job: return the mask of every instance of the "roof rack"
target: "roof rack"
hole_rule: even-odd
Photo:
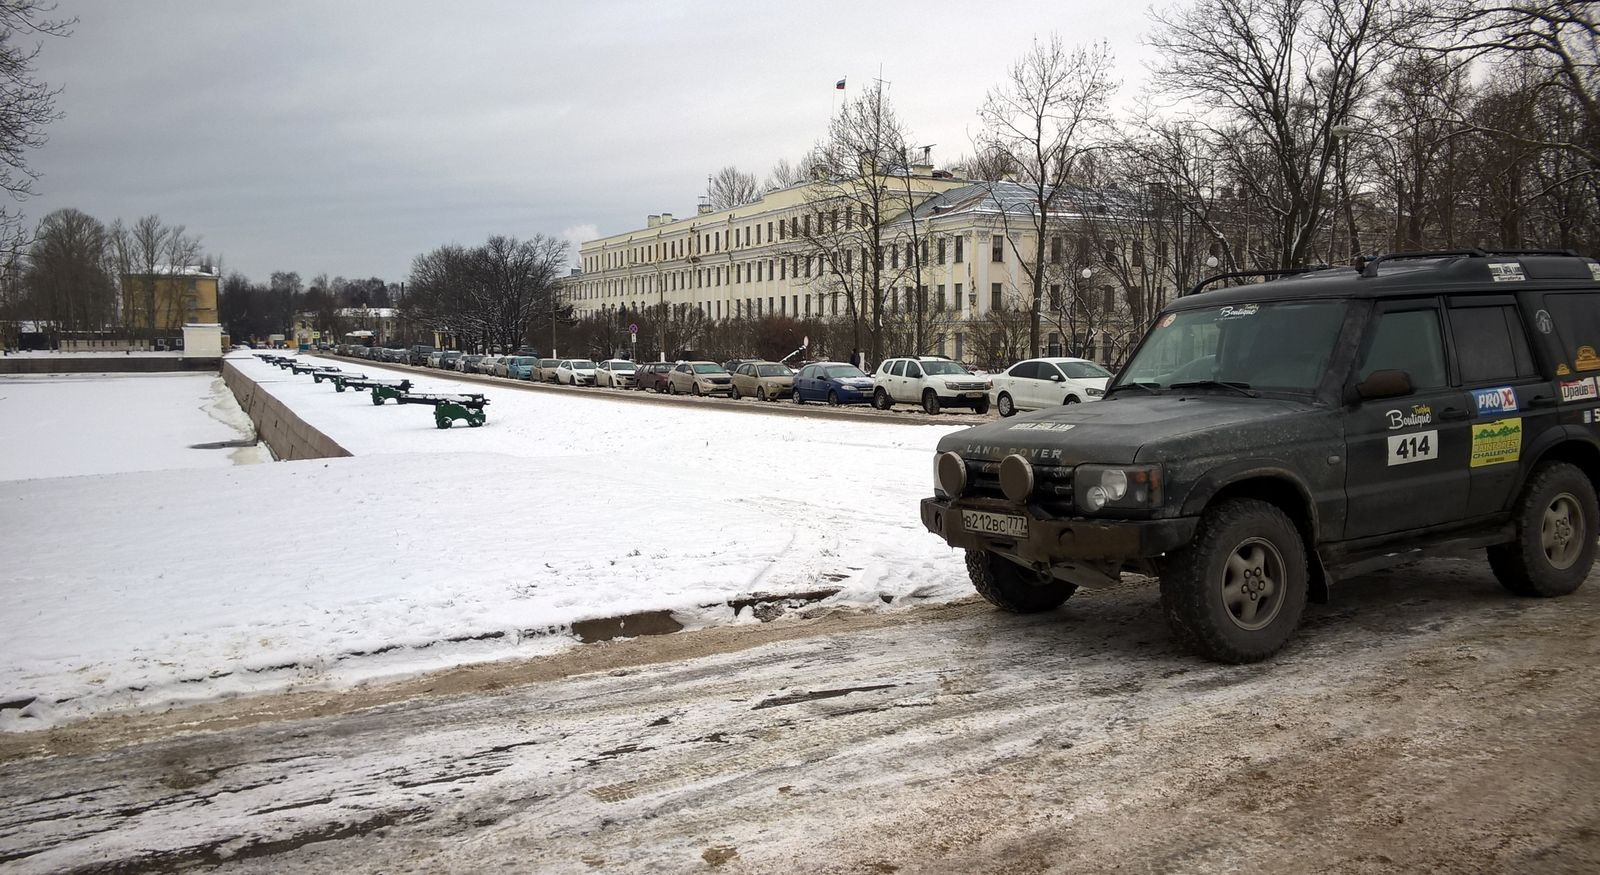
[[[1497,256],[1564,256],[1577,257],[1578,253],[1571,249],[1493,249],[1487,250],[1477,247],[1455,250],[1403,252],[1387,254],[1361,259],[1361,276],[1369,278],[1377,276],[1377,267],[1381,262],[1409,259],[1453,257],[1468,257],[1485,258]]]
[[[1273,277],[1300,274],[1318,270],[1326,269],[1325,265],[1310,267],[1230,272],[1211,276],[1199,282],[1180,297],[1197,294],[1203,289],[1214,282],[1238,278],[1253,277]]]

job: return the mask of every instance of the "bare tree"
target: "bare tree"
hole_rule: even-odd
[[[53,89],[35,76],[35,63],[42,44],[20,45],[20,39],[27,36],[66,37],[76,20],[50,18],[57,5],[47,0],[0,0],[0,187],[14,201],[20,202],[33,194],[37,173],[27,164],[27,154],[46,142],[44,130],[49,123],[60,118],[54,101],[60,89]],[[0,206],[0,253],[13,254],[23,245],[22,213],[8,206]]]
[[[1228,155],[1235,175],[1254,199],[1272,212],[1276,267],[1294,267],[1311,261],[1316,233],[1328,210],[1325,202],[1334,154],[1334,129],[1350,119],[1371,88],[1386,59],[1392,55],[1405,22],[1391,0],[1196,0],[1193,5],[1153,15],[1155,30],[1148,43],[1162,55],[1153,72],[1153,84],[1173,97],[1195,100],[1200,104],[1191,121]],[[1266,155],[1266,168],[1254,167],[1253,156]]]
[[[112,262],[116,267],[123,291],[123,321],[130,334],[142,334],[147,341],[153,342],[161,330],[171,330],[171,326],[181,325],[189,302],[180,285],[201,260],[199,239],[187,234],[184,225],[165,225],[158,215],[150,214],[126,226],[120,219],[114,222],[108,233]],[[165,296],[159,293],[164,286],[169,291]]]
[[[813,178],[817,167],[817,156],[809,152],[797,163],[792,163],[786,159],[780,158],[774,165],[762,187],[764,193],[786,188]]]
[[[986,127],[982,140],[988,153],[1000,156],[1029,195],[1026,216],[1018,216],[1032,231],[1032,252],[1022,252],[1015,237],[1006,235],[1032,290],[1024,294],[1029,304],[1029,354],[1037,354],[1045,288],[1046,240],[1055,212],[1064,201],[1067,184],[1078,172],[1082,157],[1099,146],[1098,137],[1108,128],[1108,103],[1119,84],[1111,76],[1112,56],[1105,43],[1066,50],[1057,34],[1034,46],[1012,66],[1005,83],[990,92],[978,114]],[[1003,211],[1009,212],[1010,199],[1001,201]]]
[[[48,320],[69,331],[105,329],[110,325],[115,313],[115,286],[107,270],[107,230],[100,221],[78,210],[69,208],[54,211],[41,220],[28,251],[28,265],[23,278],[33,316]]]
[[[712,209],[719,211],[755,202],[761,198],[761,190],[754,175],[741,171],[736,166],[728,165],[709,178],[706,195]]]

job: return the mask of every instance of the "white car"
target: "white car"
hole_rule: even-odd
[[[1100,400],[1106,386],[1112,375],[1098,364],[1084,359],[1065,357],[1029,359],[1015,364],[1004,372],[993,377],[990,396],[1001,417],[1009,417],[1020,411],[1038,410],[1047,407]]]
[[[556,371],[556,380],[559,384],[579,386],[591,386],[595,384],[597,366],[593,360],[563,360],[559,362]]]
[[[486,355],[479,360],[476,366],[477,372],[481,374],[494,375],[495,364],[501,359],[501,356],[495,355]]]
[[[989,378],[973,375],[961,364],[939,356],[897,357],[885,360],[874,375],[876,386],[873,396],[873,406],[886,411],[896,403],[919,403],[929,415],[939,413],[944,406],[966,406],[981,414],[987,413],[990,407],[989,391],[992,387]]]
[[[600,362],[595,371],[595,377],[596,385],[617,388],[633,388],[636,384],[636,364],[630,361],[613,359]]]

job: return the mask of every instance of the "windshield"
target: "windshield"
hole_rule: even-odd
[[[944,361],[924,361],[920,363],[923,370],[927,375],[964,375],[970,373],[960,363]]]
[[[633,373],[636,369],[636,365],[631,362],[613,362],[610,369],[616,372]]]
[[[576,360],[571,362],[571,368],[575,370],[582,369],[594,369],[596,366],[595,362],[588,360]]]
[[[774,365],[761,365],[757,367],[757,375],[762,377],[787,376],[793,374],[793,370],[783,365],[772,364]]]
[[[696,364],[692,365],[693,372],[699,374],[719,374],[727,372],[721,366],[716,364],[707,363],[705,364]]]
[[[1075,379],[1104,379],[1113,376],[1107,371],[1098,365],[1087,362],[1063,362],[1058,365],[1068,378]]]
[[[843,378],[862,377],[866,376],[861,370],[851,365],[828,366],[825,370],[828,377],[837,378]]]
[[[1176,384],[1209,381],[1237,384],[1245,388],[1312,392],[1323,376],[1344,316],[1346,304],[1338,301],[1300,301],[1240,304],[1176,312],[1161,317],[1116,385],[1140,384],[1153,388],[1165,388]]]

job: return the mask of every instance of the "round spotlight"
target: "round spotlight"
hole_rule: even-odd
[[[1005,457],[1000,464],[999,476],[1002,493],[1010,500],[1019,503],[1026,502],[1033,492],[1035,482],[1033,468],[1030,462],[1021,455],[1015,454]]]
[[[963,457],[958,452],[948,451],[937,455],[935,464],[936,484],[951,498],[959,498],[964,494],[967,484],[967,465]]]

